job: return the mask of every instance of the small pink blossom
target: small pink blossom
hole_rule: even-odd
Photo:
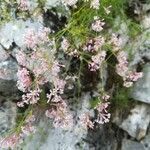
[[[25,68],[21,68],[23,69],[19,69],[17,73],[18,80],[17,83],[18,89],[24,92],[27,91],[25,90],[29,88],[31,84],[31,80],[29,75],[29,71]]]
[[[23,51],[19,51],[16,55],[16,59],[17,59],[19,65],[26,66],[26,60],[27,62],[26,58],[26,54],[24,53],[23,52]]]
[[[34,67],[33,71],[37,78],[38,77],[41,75],[42,75],[49,70],[49,66],[45,59],[41,59],[40,61],[39,59],[39,65],[38,66],[34,66]]]
[[[0,146],[1,148],[10,149],[8,148],[14,149],[17,145],[18,144],[20,139],[20,135],[16,134],[13,134],[5,138],[0,141]]]
[[[37,32],[34,28],[33,30],[32,28],[27,30],[24,36],[24,43],[27,47],[28,48],[34,49],[35,50],[38,44],[42,44],[49,41],[49,37],[48,36],[50,32],[50,29],[45,27],[42,27],[44,28],[40,28]]]
[[[17,102],[17,106],[20,107],[24,107],[24,102],[20,101],[22,102]]]
[[[140,72],[131,71],[130,73],[129,71],[127,78],[131,80],[132,81],[136,81],[140,78],[142,78],[143,74],[144,73]]]
[[[35,121],[35,116],[33,115],[31,115],[27,117],[25,121],[27,123],[31,123]]]
[[[125,52],[121,51],[117,54],[118,65],[117,63],[116,68],[116,72],[123,78],[124,84],[122,84],[126,87],[130,87],[134,84],[132,83],[136,81],[143,76],[143,73],[141,72],[130,71],[129,68],[128,62],[127,60],[127,56]]]
[[[94,20],[95,20],[92,24],[92,28],[91,26],[92,30],[93,30],[97,32],[99,32],[103,30],[103,25],[104,27],[105,23],[102,19],[101,21],[98,17],[95,17]]]
[[[58,77],[58,73],[60,72],[60,66],[58,62],[56,61],[54,61],[51,71],[52,75],[56,77],[57,75]]]
[[[84,51],[94,52],[99,50],[103,45],[105,41],[103,37],[102,36],[98,36],[100,37],[97,37],[88,41],[88,42],[83,48]]]
[[[44,28],[40,28],[38,32],[38,36],[37,34],[39,41],[39,42],[44,43],[44,42],[48,42],[49,41],[49,37],[48,36],[51,31],[49,28],[45,27]]]
[[[98,49],[102,47],[105,42],[104,37],[100,36],[95,38],[94,39],[95,43],[94,41],[94,48],[97,52],[98,50]]]
[[[25,35],[24,36],[24,43],[27,47],[28,48],[35,49],[37,46],[38,42],[38,38],[36,33],[34,29],[28,29]]]
[[[111,39],[109,43],[113,46],[113,50],[114,52],[119,51],[121,46],[122,42],[121,38],[118,38],[116,34],[113,33]],[[122,52],[122,51],[121,50],[121,52]]]
[[[92,62],[89,63],[89,67],[90,71],[95,71],[99,69],[102,63],[105,59],[106,55],[106,52],[105,51],[101,51],[101,52],[94,56],[92,56]]]
[[[73,49],[73,51],[69,53],[69,55],[77,58],[79,57],[79,54],[76,48],[74,51]]]
[[[95,109],[96,109],[98,113],[97,117],[98,118],[94,121],[100,124],[103,124],[109,122],[111,114],[110,113],[109,114],[107,110],[110,103],[108,102],[102,102],[104,103],[100,103]]]
[[[83,114],[79,117],[80,119],[81,124],[85,129],[89,128],[93,129],[94,128],[94,124],[93,123],[90,119],[89,115],[87,114]]]
[[[58,78],[57,77],[54,81],[54,85],[56,90],[57,90],[58,93],[63,94],[64,90],[64,89],[66,82],[65,80],[62,80]]]
[[[72,127],[73,123],[73,119],[71,114],[67,111],[67,107],[66,103],[62,100],[61,102],[57,103],[56,103],[55,107],[51,108],[52,109],[47,110],[45,114],[46,114],[46,116],[52,119],[53,119],[53,124],[55,128],[60,127],[64,129],[66,129]]]
[[[19,0],[19,9],[22,9],[20,10],[25,11],[29,9],[29,1],[27,0]]]
[[[21,130],[23,134],[28,136],[33,133],[35,133],[36,130],[35,127],[30,124],[26,124],[26,125],[21,127]]]
[[[48,104],[51,100],[51,102],[61,102],[62,100],[61,96],[58,95],[58,91],[55,89],[51,90],[50,89],[50,94],[47,94],[48,101],[47,102]]]
[[[39,98],[41,91],[40,89],[36,89],[34,90],[30,90],[29,93],[25,94],[27,95],[22,95],[22,102],[28,104],[35,104],[39,101],[40,97]]]
[[[110,97],[108,94],[103,94],[102,97],[103,100],[107,101]]]

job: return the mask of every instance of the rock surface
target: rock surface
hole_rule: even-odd
[[[122,145],[121,150],[145,150],[143,144],[133,141],[125,139],[122,141]]]
[[[12,94],[16,94],[16,93],[18,90],[16,84],[17,78],[16,74],[18,69],[18,65],[17,64],[13,59],[11,59],[1,62],[0,63],[0,92],[4,95],[8,95],[10,96]]]
[[[10,129],[14,127],[16,118],[16,110],[17,110],[16,108],[16,104],[15,104],[10,101],[6,101],[5,98],[5,97],[0,96],[0,139],[2,135],[3,134],[10,130]]]
[[[149,63],[145,65],[143,71],[144,76],[138,81],[136,83],[131,93],[132,93],[132,98],[136,100],[150,104],[150,65]]]
[[[122,119],[118,116],[114,118],[113,122],[114,122],[121,128],[125,131],[132,137],[136,138],[138,140],[143,139],[141,138],[145,137],[150,121],[150,106],[149,106],[145,104],[140,104],[136,105],[133,109],[132,108],[129,114],[126,119],[120,120]]]
[[[83,128],[80,124],[80,123],[75,124],[73,127],[68,130],[64,130],[60,128],[53,128],[53,126],[50,121],[43,117],[43,120],[41,117],[41,120],[38,125],[39,129],[43,129],[43,131],[41,132],[37,132],[33,137],[32,141],[29,142],[29,139],[25,139],[27,140],[25,145],[23,146],[23,150],[36,150],[38,147],[38,150],[51,150],[49,149],[56,150],[78,150],[83,149],[90,150],[88,147],[88,145],[84,140],[86,137],[88,131]],[[73,112],[77,114],[76,118],[78,119],[79,116],[83,113],[87,111],[88,111],[89,107],[88,101],[90,98],[90,93],[84,93],[86,94],[81,97],[82,101],[82,103],[80,103],[80,107]],[[74,108],[76,107],[74,104]]]

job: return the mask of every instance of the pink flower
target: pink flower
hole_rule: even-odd
[[[26,60],[27,62],[26,58],[26,54],[24,53],[23,52],[23,51],[19,51],[16,55],[16,58],[19,64],[19,65],[26,66]]]
[[[64,89],[66,82],[65,80],[61,80],[58,78],[57,77],[54,81],[54,85],[56,90],[57,90],[58,93],[63,94],[64,90]]]
[[[105,59],[106,55],[106,52],[105,51],[101,51],[101,52],[94,56],[92,56],[92,62],[89,63],[89,67],[90,71],[95,71],[99,69],[102,63]]]
[[[25,11],[29,9],[29,1],[27,0],[20,0],[19,6],[19,10],[20,9],[23,11]]]
[[[19,69],[17,73],[18,80],[17,83],[18,89],[24,92],[27,91],[25,90],[29,88],[31,84],[31,80],[29,75],[29,71],[25,68],[21,68],[23,69]]]
[[[96,15],[94,18],[95,21],[92,23],[92,30],[97,31],[95,32],[99,32],[103,30],[103,26],[105,25],[105,21],[104,23],[102,19],[101,21]]]
[[[26,124],[26,125],[21,127],[21,130],[23,134],[28,136],[33,133],[35,133],[36,130],[35,127],[30,124]]]
[[[37,34],[39,40],[41,43],[48,42],[49,41],[49,37],[48,36],[51,31],[49,28],[45,27],[44,28],[40,28],[38,32],[38,36]]]
[[[24,103],[29,104],[35,104],[39,101],[40,97],[39,98],[41,91],[40,89],[36,89],[34,90],[30,90],[28,94],[27,92],[27,94],[22,96],[22,99]]]
[[[94,44],[94,48],[97,52],[98,50],[98,49],[102,47],[105,42],[104,38],[101,36],[94,38],[94,42],[95,40]]]
[[[69,114],[68,110],[67,112],[67,107],[66,103],[62,100],[61,102],[57,103],[56,104],[53,108],[50,109],[45,112],[46,116],[52,119],[53,119],[53,124],[55,128],[60,127],[64,129],[66,129],[72,127],[73,123],[73,119],[71,114]]]
[[[103,124],[109,122],[111,114],[110,113],[109,114],[107,110],[110,103],[108,102],[104,102],[106,103],[101,103],[94,109],[96,109],[98,113],[97,117],[98,118],[94,121],[100,124]]]
[[[40,60],[38,61],[40,61],[38,66],[35,66],[33,70],[34,73],[36,77],[40,77],[38,76],[42,75],[49,70],[49,66],[47,62],[45,61],[47,60],[42,59]]]
[[[114,45],[113,51],[115,52],[119,50],[121,46],[122,42],[121,38],[118,38],[116,34],[113,33],[110,41],[110,45],[111,43],[113,47]],[[123,51],[122,50],[122,52],[123,52]]]
[[[58,74],[60,71],[60,66],[58,62],[56,61],[54,61],[51,72],[53,76],[58,76]]]
[[[1,148],[10,149],[8,148],[14,149],[17,145],[19,143],[20,137],[18,134],[13,134],[5,138],[0,141],[0,146]]]
[[[94,9],[99,9],[100,5],[100,4],[99,0],[92,0],[91,2],[91,6],[90,7]]]
[[[103,94],[102,97],[103,100],[107,101],[110,97],[108,94]]]
[[[126,53],[122,51],[118,53],[117,56],[118,64],[116,66],[116,72],[123,78],[124,84],[122,84],[126,87],[130,87],[134,84],[132,83],[136,81],[143,76],[143,73],[141,72],[129,71],[129,69]]]
[[[76,48],[74,51],[73,49],[73,51],[69,53],[69,55],[77,58],[79,57],[79,54]]]
[[[49,39],[48,34],[50,33],[50,29],[45,27],[44,28],[40,28],[37,32],[35,29],[28,29],[25,35],[24,36],[24,43],[27,47],[36,50],[34,49],[38,46],[36,45],[42,44],[49,41]]]
[[[22,102],[17,102],[17,106],[20,107],[24,107],[24,102],[20,101]]]
[[[88,41],[88,42],[83,48],[84,51],[94,52],[97,51],[103,46],[104,42],[105,42],[103,37],[99,36],[100,37],[97,37]]]
[[[129,71],[127,78],[131,80],[132,81],[136,81],[140,78],[142,78],[143,74],[144,73],[140,72],[131,71],[130,73]]]
[[[25,35],[24,36],[24,41],[25,45],[29,48],[34,49],[37,47],[38,41],[38,37],[34,29],[28,29]]]
[[[85,129],[89,128],[93,129],[94,128],[94,124],[93,123],[90,119],[89,115],[87,114],[83,114],[79,117],[80,119],[81,124]]]
[[[47,102],[48,104],[51,100],[51,102],[61,102],[62,100],[61,96],[58,95],[58,91],[55,89],[51,90],[50,89],[50,94],[47,94],[48,101]]]
[[[93,30],[97,32],[99,32],[103,30],[103,26],[105,25],[105,21],[104,23],[102,19],[101,21],[98,17],[95,17],[94,20],[95,20],[92,24],[92,28],[91,26],[92,30]]]

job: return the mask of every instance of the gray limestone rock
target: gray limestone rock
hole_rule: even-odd
[[[139,140],[145,137],[146,135],[147,130],[150,122],[150,106],[145,104],[139,104],[134,107],[134,108],[130,110],[130,112],[126,118],[125,120],[123,117],[123,119],[118,116],[121,114],[119,114],[113,118],[113,122],[116,124],[125,131],[132,137],[137,138],[135,139]]]
[[[133,141],[125,139],[123,139],[122,144],[121,150],[145,150],[143,145],[140,143]]]
[[[11,94],[15,94],[17,91],[16,83],[17,79],[16,72],[17,74],[18,67],[17,63],[12,59],[10,59],[5,61],[4,61],[0,63],[0,92],[5,95],[9,95],[10,96]]]
[[[67,130],[64,130],[60,128],[55,128],[53,127],[51,122],[48,118],[42,117],[41,120],[38,125],[38,130],[36,134],[34,135],[33,136],[32,140],[26,139],[25,144],[22,146],[23,150],[36,150],[38,147],[38,150],[78,150],[82,149],[91,150],[88,148],[88,144],[82,139],[85,139],[88,131],[82,128],[80,124],[81,123],[76,123],[73,127]],[[81,101],[80,106],[82,107],[74,109],[74,112],[71,113],[76,114],[77,114],[76,118],[86,111],[88,111],[89,107],[88,100],[90,99],[90,95],[91,94],[87,93],[81,97],[82,103]],[[76,107],[75,104],[74,107]]]
[[[143,71],[143,77],[137,81],[132,91],[131,92],[131,97],[136,100],[150,104],[150,65],[149,63],[145,65]]]
[[[7,132],[14,127],[16,118],[16,109],[17,111],[16,107],[16,104],[15,104],[10,101],[6,101],[6,99],[5,98],[0,96],[0,139],[1,137],[1,136]]]

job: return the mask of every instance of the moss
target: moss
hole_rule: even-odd
[[[128,107],[132,102],[132,101],[129,96],[130,90],[130,89],[122,87],[123,88],[119,88],[119,86],[116,90],[114,95],[112,99],[112,105],[116,108],[120,109],[124,109]]]

